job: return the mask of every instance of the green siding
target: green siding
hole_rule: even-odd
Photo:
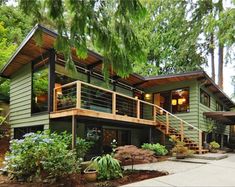
[[[18,127],[22,127],[38,125],[48,125],[49,123],[49,115],[48,113],[44,114],[39,114],[31,115],[31,107],[32,81],[31,64],[28,64],[23,67],[11,77],[10,90],[10,123],[12,127],[13,128]]]
[[[228,135],[229,133],[229,126],[226,126],[221,124],[215,123],[215,122],[211,120],[206,118],[203,114],[203,112],[209,112],[216,111],[216,101],[223,105],[223,103],[204,87],[196,80],[187,80],[189,81],[184,81],[176,82],[169,84],[159,86],[155,86],[151,88],[145,90],[146,93],[156,93],[180,88],[189,87],[190,91],[190,112],[188,113],[175,114],[175,115],[184,120],[190,124],[204,131],[206,131],[208,126],[208,124],[213,123],[215,126],[215,132],[219,134],[224,134]],[[200,88],[201,88],[207,92],[210,96],[211,102],[210,108],[209,108],[204,105],[200,103]],[[189,129],[186,133],[191,133]],[[195,139],[196,141],[196,137],[192,139]]]
[[[224,106],[222,102],[221,103],[217,97],[215,96],[207,89],[203,86],[200,86],[199,84],[199,88],[200,88],[210,95],[210,107],[208,107],[200,103],[200,99],[199,102],[199,109],[200,107],[199,113],[199,117],[200,129],[204,130],[202,131],[207,131],[209,123],[210,124],[214,124],[215,128],[215,133],[228,135],[229,133],[229,126],[226,126],[222,124],[217,123],[214,121],[206,118],[203,114],[205,112],[211,112],[216,111],[216,101],[223,105]],[[199,95],[200,97],[200,93],[199,91]]]
[[[189,87],[190,97],[189,95],[190,108],[190,112],[186,113],[178,114],[174,114],[177,116],[188,122],[196,127],[198,127],[198,96],[197,98],[198,92],[198,88],[196,80],[190,80],[192,81],[187,81],[175,82],[175,83],[158,86],[153,87],[144,91],[147,93],[157,93],[159,92],[171,90],[181,88]]]

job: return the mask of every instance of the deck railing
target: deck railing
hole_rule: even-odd
[[[193,141],[199,145],[199,151],[200,153],[202,142],[202,131],[192,125],[169,112],[157,105],[141,100],[119,93],[103,88],[87,83],[79,81],[76,81],[54,88],[54,97],[53,108],[54,112],[62,110],[70,109],[74,108],[90,110],[101,112],[109,113],[115,115],[121,115],[139,119],[150,120],[148,121],[156,122],[156,125],[160,125],[165,126],[165,133],[168,134],[180,133],[181,140],[184,140],[186,137]]]

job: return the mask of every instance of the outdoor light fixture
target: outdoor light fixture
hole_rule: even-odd
[[[177,105],[177,100],[176,99],[172,99],[172,105],[175,105],[173,106]]]
[[[145,94],[145,100],[151,100],[152,95],[150,94]]]

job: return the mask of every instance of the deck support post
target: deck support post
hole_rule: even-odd
[[[150,127],[149,130],[149,143],[152,143],[152,127]]]
[[[77,117],[74,115],[72,115],[72,149],[75,149],[76,145],[77,131],[76,133],[77,129]]]

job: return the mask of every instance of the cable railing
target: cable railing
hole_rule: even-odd
[[[171,113],[159,106],[145,101],[141,100],[119,93],[103,88],[87,83],[79,81],[74,82],[70,83],[54,88],[54,112],[69,109],[75,108],[95,111],[135,118],[142,120],[146,120],[152,122],[156,122],[155,124],[162,127],[164,129],[164,133],[168,135],[172,135],[177,134],[182,141],[187,141],[191,140],[199,145],[199,153],[202,145],[202,131],[180,118]]]

